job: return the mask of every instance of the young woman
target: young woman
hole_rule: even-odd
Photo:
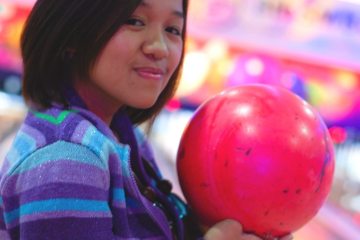
[[[171,186],[160,174],[147,143],[136,126],[154,118],[175,92],[183,58],[187,7],[188,0],[37,0],[24,29],[21,41],[21,47],[24,66],[23,79],[23,92],[29,111],[2,168],[0,185],[1,197],[0,239],[47,239],[56,240],[77,239],[197,239],[205,235],[205,239],[256,239],[253,235],[243,234],[239,223],[227,220],[212,227],[207,233],[203,233],[192,218],[186,205],[175,195],[171,193]]]

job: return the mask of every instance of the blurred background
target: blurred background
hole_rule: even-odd
[[[360,240],[360,0],[195,0],[190,0],[186,54],[182,79],[177,94],[155,122],[150,136],[157,157],[165,176],[173,181],[174,191],[182,196],[177,178],[175,162],[177,150],[181,135],[196,108],[206,99],[228,88],[249,83],[263,83],[284,86],[307,101],[319,111],[328,127],[335,145],[336,162],[335,177],[332,190],[325,204],[312,221],[294,234],[296,240]],[[19,37],[25,20],[35,0],[0,0],[0,161],[8,149],[26,111],[21,95],[21,60],[19,56]]]

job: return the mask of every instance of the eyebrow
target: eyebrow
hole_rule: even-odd
[[[180,18],[184,18],[184,13],[181,11],[174,10],[173,12],[172,10],[172,14]],[[141,0],[140,6],[143,6],[147,8],[151,8],[151,5],[150,5],[143,0],[142,2]]]

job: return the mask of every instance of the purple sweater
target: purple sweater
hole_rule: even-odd
[[[51,240],[114,239],[172,239],[172,233],[169,224],[169,219],[160,208],[143,196],[138,187],[132,167],[132,162],[144,173],[144,169],[140,162],[146,159],[157,173],[157,168],[147,144],[138,132],[133,130],[131,123],[125,114],[118,114],[115,119],[114,125],[120,135],[120,143],[107,125],[92,113],[81,107],[73,107],[69,109],[64,109],[60,107],[54,107],[42,112],[30,111],[17,135],[13,144],[2,166],[0,186],[1,197],[0,202],[0,239],[31,239],[38,240],[47,239]],[[179,239],[183,238],[183,226],[180,218],[185,206],[177,201],[172,194],[162,195],[156,187],[155,179],[146,174],[144,181],[153,187],[161,196],[168,208],[168,212],[172,215]]]

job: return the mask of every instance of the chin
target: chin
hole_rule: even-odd
[[[156,102],[157,101],[150,101],[146,102],[138,102],[140,103],[130,105],[131,107],[139,109],[147,109],[152,107]]]

